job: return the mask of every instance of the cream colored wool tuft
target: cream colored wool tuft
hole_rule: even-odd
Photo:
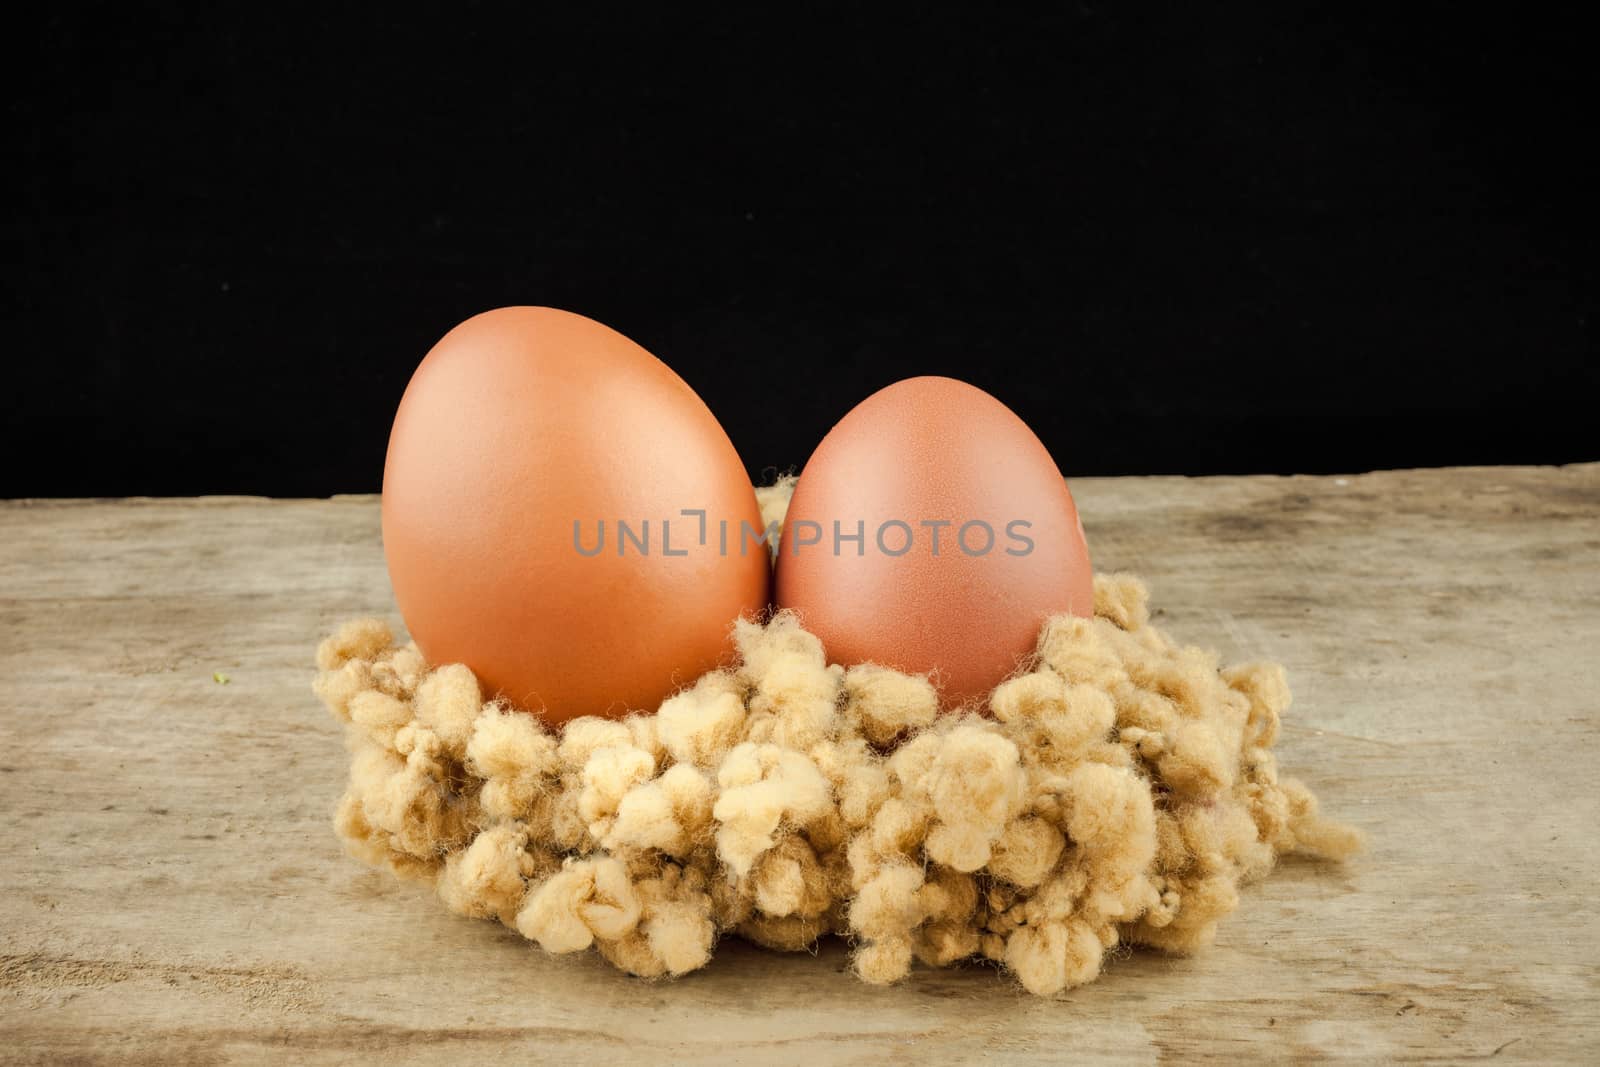
[[[903,979],[915,961],[939,967],[972,957],[998,962],[1034,994],[1049,995],[1096,978],[1107,950],[1126,942],[1187,954],[1213,941],[1218,922],[1239,905],[1238,886],[1267,873],[1284,852],[1340,859],[1362,847],[1359,832],[1319,816],[1315,797],[1297,781],[1279,776],[1272,746],[1290,697],[1281,666],[1263,662],[1220,669],[1211,653],[1175,645],[1149,622],[1146,589],[1135,577],[1097,577],[1094,619],[1055,617],[1041,629],[1035,662],[992,692],[986,713],[940,716],[930,682],[881,667],[828,665],[820,642],[787,613],[736,624],[737,667],[709,673],[654,711],[618,721],[581,718],[554,732],[533,716],[485,700],[471,671],[457,664],[430,668],[376,619],[349,623],[320,645],[315,692],[346,728],[352,770],[334,825],[356,856],[432,886],[454,913],[496,919],[553,954],[595,948],[619,969],[651,979],[704,967],[719,936],[731,933],[780,950],[803,950],[828,933],[852,940],[856,973],[873,984]]]

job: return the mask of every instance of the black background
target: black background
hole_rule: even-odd
[[[531,302],[578,310],[622,330],[674,366],[719,415],[752,471],[800,465],[832,422],[876,388],[913,373],[949,373],[987,388],[1025,417],[1069,474],[1337,471],[1438,464],[1596,460],[1594,173],[1587,56],[1576,26],[1449,6],[1187,5],[1159,16],[1091,3],[1008,10],[657,6],[574,15],[569,6],[441,7],[427,17],[271,7],[107,7],[33,16],[11,26],[7,349],[0,496],[241,492],[306,496],[378,488],[389,420],[416,361],[456,321],[493,306]]]

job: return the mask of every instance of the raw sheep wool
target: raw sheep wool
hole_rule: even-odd
[[[351,622],[320,644],[315,692],[346,728],[351,774],[334,823],[354,855],[431,886],[454,913],[497,920],[554,954],[594,948],[623,971],[651,979],[705,967],[720,936],[732,933],[776,950],[804,950],[829,933],[851,940],[856,974],[872,984],[901,980],[916,961],[935,967],[974,957],[997,962],[1033,994],[1048,995],[1095,979],[1107,951],[1124,942],[1189,954],[1212,941],[1219,921],[1239,905],[1238,886],[1267,873],[1285,852],[1340,859],[1361,848],[1358,831],[1319,816],[1315,796],[1297,780],[1280,776],[1272,748],[1290,696],[1282,667],[1266,662],[1220,668],[1214,654],[1176,645],[1149,622],[1146,588],[1135,577],[1097,576],[1094,618],[1053,617],[1040,630],[1035,659],[993,691],[985,706],[942,716],[930,681],[878,666],[828,664],[821,643],[789,612],[735,623],[736,666],[708,673],[649,712],[617,720],[577,718],[560,730],[484,696],[471,670],[458,664],[431,666],[378,619]]]

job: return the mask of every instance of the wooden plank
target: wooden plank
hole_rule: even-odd
[[[1330,811],[1368,830],[1373,851],[1343,868],[1294,861],[1248,891],[1212,950],[1192,960],[1139,951],[1113,960],[1102,980],[1053,1000],[1033,999],[985,968],[921,971],[894,989],[865,987],[848,974],[842,945],[791,958],[724,941],[710,967],[675,983],[629,980],[593,956],[549,958],[503,927],[451,917],[429,896],[345,858],[328,822],[345,770],[338,729],[308,692],[314,642],[343,618],[391,610],[373,497],[277,502],[237,498],[0,504],[0,885],[0,1056],[12,1061],[331,1061],[381,1056],[390,1063],[474,1062],[503,1054],[574,1061],[919,1062],[1332,1056],[1372,1059],[1592,1060],[1600,1043],[1596,757],[1600,683],[1600,463],[1556,469],[1461,469],[1322,478],[1113,479],[1074,483],[1099,568],[1134,570],[1149,579],[1161,626],[1233,658],[1268,656],[1286,662],[1297,696],[1280,747],[1285,768],[1309,781]]]

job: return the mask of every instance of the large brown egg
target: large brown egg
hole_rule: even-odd
[[[799,612],[804,625],[822,639],[831,662],[872,662],[915,673],[932,672],[947,707],[983,697],[1032,653],[1042,623],[1054,613],[1093,614],[1092,572],[1081,524],[1063,477],[1045,447],[1023,421],[994,397],[968,384],[938,376],[900,381],[872,395],[847,414],[826,436],[805,466],[787,512],[776,573],[776,603]]]
[[[764,549],[739,552],[741,522],[760,529],[757,501],[732,443],[705,404],[670,368],[620,333],[582,316],[549,308],[513,307],[482,313],[451,330],[427,355],[409,383],[395,419],[387,452],[382,501],[383,540],[396,600],[410,633],[430,663],[465,663],[478,675],[487,696],[499,695],[552,721],[655,708],[664,697],[729,657],[732,622],[767,606],[770,572]],[[717,533],[725,521],[735,533],[724,553]]]

